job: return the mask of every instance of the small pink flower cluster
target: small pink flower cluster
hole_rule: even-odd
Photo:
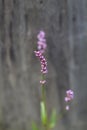
[[[36,56],[39,58],[41,65],[41,71],[44,75],[45,74],[48,72],[47,69],[47,63],[45,58],[40,51],[34,51]]]
[[[35,51],[34,51],[36,56],[39,58],[41,65],[41,71],[44,75],[45,74],[48,72],[47,67],[47,62],[43,54],[44,53],[47,46],[46,42],[45,35],[44,31],[40,31],[38,35],[37,36],[38,41],[37,44],[38,45],[37,48],[39,50]],[[45,84],[47,82],[45,80],[41,80],[40,82],[41,84]]]
[[[73,101],[74,96],[74,92],[71,90],[67,90],[66,93],[65,102],[67,102],[67,103],[71,101],[72,99]],[[69,110],[69,105],[66,105],[66,110]]]

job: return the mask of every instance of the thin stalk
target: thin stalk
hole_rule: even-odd
[[[42,126],[44,127],[44,130],[49,130],[48,125],[48,117],[46,104],[46,92],[45,85],[43,83],[41,87],[42,89],[42,100],[45,106],[45,110],[47,115],[47,121],[46,125]],[[43,73],[42,76],[42,80],[45,80],[45,77]]]

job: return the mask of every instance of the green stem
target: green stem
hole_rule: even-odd
[[[41,87],[42,87],[42,100],[45,106],[46,113],[47,113],[46,100],[46,96],[45,85],[43,83]],[[49,130],[48,125],[48,113],[47,116],[47,121],[46,125],[42,126],[44,127],[44,130]],[[44,74],[42,74],[42,80],[45,80]],[[42,125],[43,125],[43,124],[42,123]]]

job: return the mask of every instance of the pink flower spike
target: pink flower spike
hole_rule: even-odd
[[[66,101],[68,105],[66,106],[66,110],[69,110],[69,102],[73,100],[74,96],[74,92],[71,90],[67,90],[66,92],[65,103]]]
[[[44,75],[45,74],[48,72],[47,67],[47,62],[43,54],[45,51],[47,46],[45,37],[45,33],[43,31],[39,31],[41,32],[37,35],[38,40],[37,45],[38,45],[37,48],[39,50],[35,51],[34,50],[35,55],[39,58],[41,65],[41,71]]]

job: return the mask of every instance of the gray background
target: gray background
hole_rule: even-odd
[[[46,89],[48,110],[50,116],[50,112],[53,107],[55,107],[58,115],[58,121],[55,130],[87,130],[87,69],[87,0],[0,0],[0,130],[31,130],[31,124],[32,120],[36,121],[39,125],[40,121],[39,102],[40,102],[41,90],[39,83],[40,77],[40,65],[38,61],[33,52],[35,48],[37,40],[36,36],[37,36],[38,32],[43,29],[46,33],[47,44],[48,46],[46,54],[47,54],[48,64],[48,70],[49,72],[47,76],[47,85]],[[65,91],[70,88],[73,89],[75,94],[74,102],[72,102],[70,111],[64,113],[65,109],[65,105],[64,101]]]

